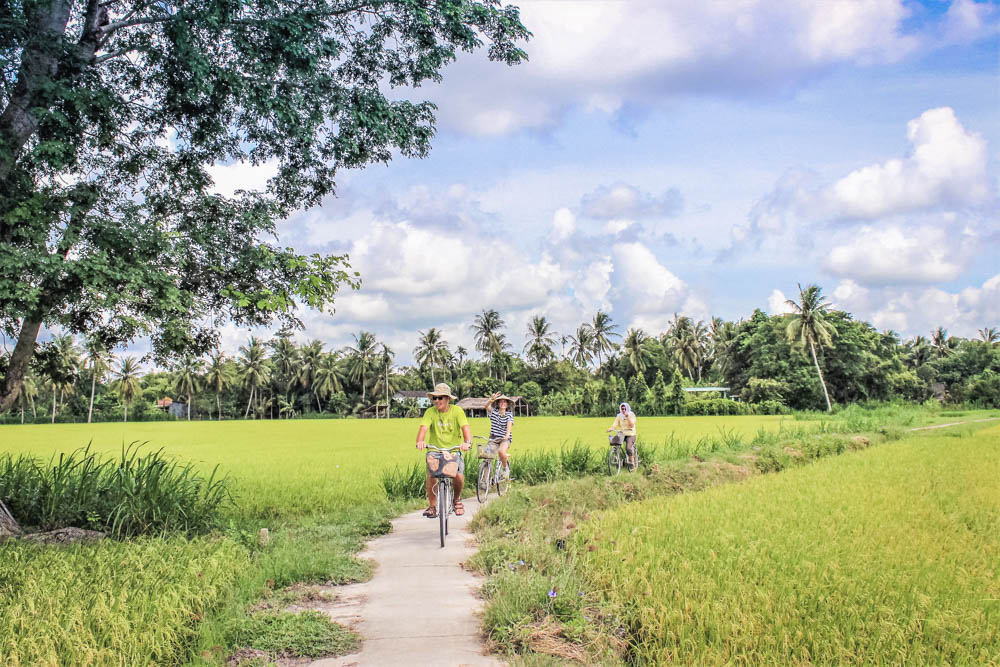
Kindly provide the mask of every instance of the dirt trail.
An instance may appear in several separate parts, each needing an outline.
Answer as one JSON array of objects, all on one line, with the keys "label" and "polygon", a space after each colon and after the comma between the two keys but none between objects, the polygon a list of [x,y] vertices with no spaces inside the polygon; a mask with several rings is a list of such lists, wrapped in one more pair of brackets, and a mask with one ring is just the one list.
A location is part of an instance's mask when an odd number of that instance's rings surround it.
[{"label": "dirt trail", "polygon": [[483,603],[477,595],[481,580],[463,569],[460,565],[475,552],[473,537],[466,525],[480,506],[474,498],[464,500],[466,512],[463,517],[452,516],[449,523],[450,532],[444,549],[439,546],[438,521],[424,518],[419,511],[401,516],[393,521],[391,532],[370,542],[362,556],[378,563],[375,575],[367,582],[335,588],[339,600],[325,611],[336,621],[360,633],[365,640],[360,653],[310,662],[313,667],[334,667],[398,665],[471,665],[496,666],[504,664],[485,654],[480,629],[480,611]]},{"label": "dirt trail", "polygon": [[988,418],[949,423],[920,427],[909,429],[909,431],[920,431],[936,429],[973,423],[980,423],[1000,420],[1000,417],[996,418]]}]

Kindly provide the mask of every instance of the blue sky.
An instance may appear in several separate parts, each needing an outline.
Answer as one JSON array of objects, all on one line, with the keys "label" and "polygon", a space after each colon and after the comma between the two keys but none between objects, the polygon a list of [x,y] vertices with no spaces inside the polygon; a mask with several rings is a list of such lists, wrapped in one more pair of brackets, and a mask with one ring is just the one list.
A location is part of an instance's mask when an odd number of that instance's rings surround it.
[{"label": "blue sky", "polygon": [[[495,307],[508,323],[508,338],[520,348],[530,316],[545,314],[560,333],[570,333],[602,307],[620,325],[659,334],[675,311],[695,317],[747,318],[755,307],[776,313],[800,283],[818,283],[833,303],[882,328],[912,337],[940,325],[957,335],[973,336],[979,327],[1000,325],[1000,208],[998,201],[1000,142],[1000,5],[994,2],[869,0],[771,1],[523,0],[521,17],[535,36],[526,46],[531,61],[511,69],[469,54],[445,70],[443,83],[399,94],[431,99],[440,106],[432,156],[340,175],[338,196],[283,223],[281,240],[303,251],[349,252],[364,281],[361,291],[341,296],[335,313],[305,313],[303,339],[318,338],[337,348],[362,329],[373,331],[407,364],[420,330],[439,326],[450,344],[471,347],[469,325],[477,311]],[[220,191],[264,176],[235,164],[215,169]],[[249,332],[228,328],[222,339],[229,350],[244,342]]]}]

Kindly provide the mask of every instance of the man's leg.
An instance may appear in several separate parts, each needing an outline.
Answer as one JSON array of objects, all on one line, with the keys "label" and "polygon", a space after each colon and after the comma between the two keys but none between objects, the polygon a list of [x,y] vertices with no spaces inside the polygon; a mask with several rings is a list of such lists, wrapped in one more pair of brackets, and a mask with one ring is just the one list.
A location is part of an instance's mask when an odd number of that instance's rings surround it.
[{"label": "man's leg", "polygon": [[426,478],[426,490],[428,502],[430,508],[436,508],[436,480],[427,473]]},{"label": "man's leg", "polygon": [[454,500],[460,500],[462,496],[461,496],[464,485],[464,476],[462,473],[458,473],[453,479],[454,495]]}]

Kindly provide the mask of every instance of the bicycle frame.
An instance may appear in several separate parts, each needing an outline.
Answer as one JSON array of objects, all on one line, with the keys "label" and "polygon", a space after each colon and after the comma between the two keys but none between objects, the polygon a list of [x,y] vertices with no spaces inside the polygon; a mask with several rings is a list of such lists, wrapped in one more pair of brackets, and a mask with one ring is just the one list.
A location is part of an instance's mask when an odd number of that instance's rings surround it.
[{"label": "bicycle frame", "polygon": [[[448,533],[448,521],[449,517],[454,511],[454,505],[452,499],[453,493],[452,478],[447,476],[436,477],[437,481],[435,490],[437,502],[436,506],[439,522],[440,544],[442,548],[445,546],[445,539]],[[428,445],[426,449],[429,451],[454,453],[457,452],[461,455],[461,447],[443,448]]]}]

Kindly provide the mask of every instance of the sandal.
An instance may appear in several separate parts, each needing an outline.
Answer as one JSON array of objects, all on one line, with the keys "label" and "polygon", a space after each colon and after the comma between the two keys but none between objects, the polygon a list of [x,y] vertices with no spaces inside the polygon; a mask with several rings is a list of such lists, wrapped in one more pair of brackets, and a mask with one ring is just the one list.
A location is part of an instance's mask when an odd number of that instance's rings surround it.
[{"label": "sandal", "polygon": [[423,516],[428,518],[432,518],[432,519],[437,517],[437,512],[435,507],[429,507],[423,511]]},{"label": "sandal", "polygon": [[464,515],[464,506],[461,500],[456,500],[454,503],[454,512],[456,516],[460,516]]}]

